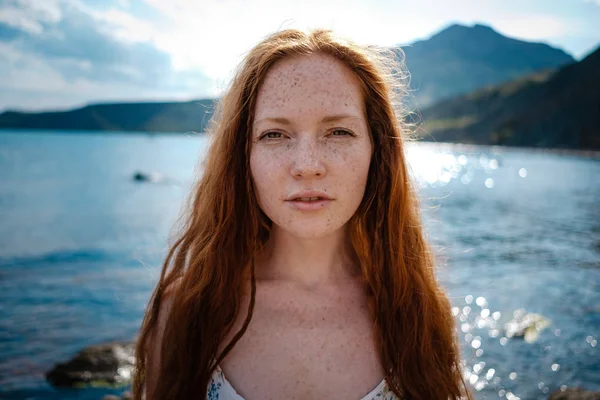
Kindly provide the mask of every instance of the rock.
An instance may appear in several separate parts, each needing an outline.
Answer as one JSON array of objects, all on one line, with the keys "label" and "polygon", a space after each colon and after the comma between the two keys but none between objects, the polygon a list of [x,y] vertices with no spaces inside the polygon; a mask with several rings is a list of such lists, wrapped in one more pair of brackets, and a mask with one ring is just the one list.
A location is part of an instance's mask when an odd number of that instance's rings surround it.
[{"label": "rock", "polygon": [[136,182],[147,183],[162,184],[180,186],[181,182],[176,179],[167,177],[159,173],[155,172],[146,173],[144,172],[138,171],[133,174],[133,180]]},{"label": "rock", "polygon": [[162,181],[164,178],[159,174],[154,172],[150,173],[144,173],[139,171],[135,173],[134,172],[133,179],[134,181],[141,182],[149,182],[156,183]]},{"label": "rock", "polygon": [[56,386],[81,387],[118,387],[129,384],[132,378],[135,360],[134,351],[134,342],[110,342],[88,347],[79,352],[74,358],[67,362],[59,364],[45,375],[50,383]]},{"label": "rock", "polygon": [[133,400],[133,396],[131,392],[130,391],[126,391],[122,393],[120,397],[119,396],[111,395],[106,395],[101,399],[104,400]]},{"label": "rock", "polygon": [[549,400],[600,400],[600,392],[587,391],[580,388],[567,388],[565,391],[559,390],[554,392],[550,395]]},{"label": "rock", "polygon": [[532,313],[528,313],[523,309],[518,309],[513,312],[514,318],[504,325],[505,332],[505,336],[509,338],[516,337],[523,337],[528,343],[532,343],[536,341],[541,331],[550,325],[550,320],[539,314]]}]

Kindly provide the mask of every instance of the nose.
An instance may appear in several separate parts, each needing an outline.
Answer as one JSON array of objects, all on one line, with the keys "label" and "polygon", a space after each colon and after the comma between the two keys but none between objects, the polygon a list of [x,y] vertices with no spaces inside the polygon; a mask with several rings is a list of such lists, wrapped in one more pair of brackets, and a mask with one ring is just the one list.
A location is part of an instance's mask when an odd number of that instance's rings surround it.
[{"label": "nose", "polygon": [[325,166],[323,162],[321,153],[318,145],[313,138],[306,138],[299,141],[298,145],[292,155],[291,174],[296,178],[311,178],[324,176],[326,171]]}]

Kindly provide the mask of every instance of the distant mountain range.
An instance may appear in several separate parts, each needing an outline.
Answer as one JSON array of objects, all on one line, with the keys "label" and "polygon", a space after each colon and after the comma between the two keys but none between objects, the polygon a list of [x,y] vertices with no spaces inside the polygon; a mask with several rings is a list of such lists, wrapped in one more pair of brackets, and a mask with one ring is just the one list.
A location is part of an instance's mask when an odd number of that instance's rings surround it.
[{"label": "distant mountain range", "polygon": [[419,108],[425,107],[444,99],[467,93],[480,88],[518,78],[545,69],[553,69],[575,61],[572,57],[563,51],[544,44],[526,42],[503,36],[489,27],[481,25],[470,27],[459,25],[452,25],[426,40],[416,42],[402,48],[405,54],[407,67],[411,74],[411,86]]},{"label": "distant mountain range", "polygon": [[479,90],[473,93],[444,101],[422,111],[423,125],[426,140],[499,145],[525,146],[600,150],[600,47],[580,62],[571,64],[556,71],[544,71],[499,85]]},{"label": "distant mountain range", "polygon": [[65,130],[137,131],[160,132],[186,132],[190,131],[203,132],[212,115],[215,99],[204,99],[186,102],[153,102],[101,104],[90,105],[73,110],[65,111],[31,113],[8,111],[0,114],[0,128],[19,128]]},{"label": "distant mountain range", "polygon": [[[402,47],[412,79],[413,94],[424,117],[425,140],[458,141],[470,143],[579,148],[599,148],[598,133],[600,129],[599,86],[598,76],[600,69],[597,51],[578,64],[565,52],[540,43],[530,43],[505,37],[486,26],[478,25],[471,27],[453,25],[426,40],[416,42],[409,46]],[[0,114],[0,128],[24,128],[35,129],[168,132],[203,132],[212,115],[215,99],[206,99],[187,102],[170,102],[95,104],[67,111],[33,113],[9,111]]]}]

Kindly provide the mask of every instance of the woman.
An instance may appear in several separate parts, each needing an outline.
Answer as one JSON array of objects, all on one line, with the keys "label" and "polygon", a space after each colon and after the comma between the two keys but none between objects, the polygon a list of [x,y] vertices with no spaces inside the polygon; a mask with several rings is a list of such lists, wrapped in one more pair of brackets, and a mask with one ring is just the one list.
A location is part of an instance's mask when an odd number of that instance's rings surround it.
[{"label": "woman", "polygon": [[460,359],[449,302],[435,280],[433,258],[423,236],[415,192],[410,183],[404,153],[402,116],[392,107],[402,85],[394,79],[399,70],[381,50],[366,48],[337,38],[329,31],[317,30],[307,34],[293,29],[273,34],[250,51],[219,106],[211,127],[214,138],[181,235],[169,251],[143,323],[136,353],[135,399],[141,399],[145,387],[147,399],[222,399],[312,398],[351,399],[458,399],[469,394],[461,377]]}]

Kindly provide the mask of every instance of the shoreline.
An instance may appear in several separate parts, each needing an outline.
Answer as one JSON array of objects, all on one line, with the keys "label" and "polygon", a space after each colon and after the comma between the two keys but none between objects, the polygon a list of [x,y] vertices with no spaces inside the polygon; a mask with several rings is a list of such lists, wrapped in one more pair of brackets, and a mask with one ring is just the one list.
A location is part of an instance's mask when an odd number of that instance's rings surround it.
[{"label": "shoreline", "polygon": [[[524,146],[514,146],[452,142],[442,142],[427,140],[406,139],[405,143],[409,146],[416,143],[430,147],[441,148],[451,148],[455,150],[469,152],[476,152],[483,148],[490,149],[495,153],[501,153],[507,151],[519,151],[571,156],[575,156],[593,159],[600,159],[600,149],[581,149],[559,148]],[[134,130],[128,131],[59,129],[61,130],[45,129],[41,128],[37,129],[25,128],[0,128],[0,134],[7,133],[42,134],[77,135],[96,135],[151,136],[160,136],[189,137],[193,136],[198,137],[203,137],[207,136],[206,132],[187,131],[185,132],[168,132],[138,131]]]}]

